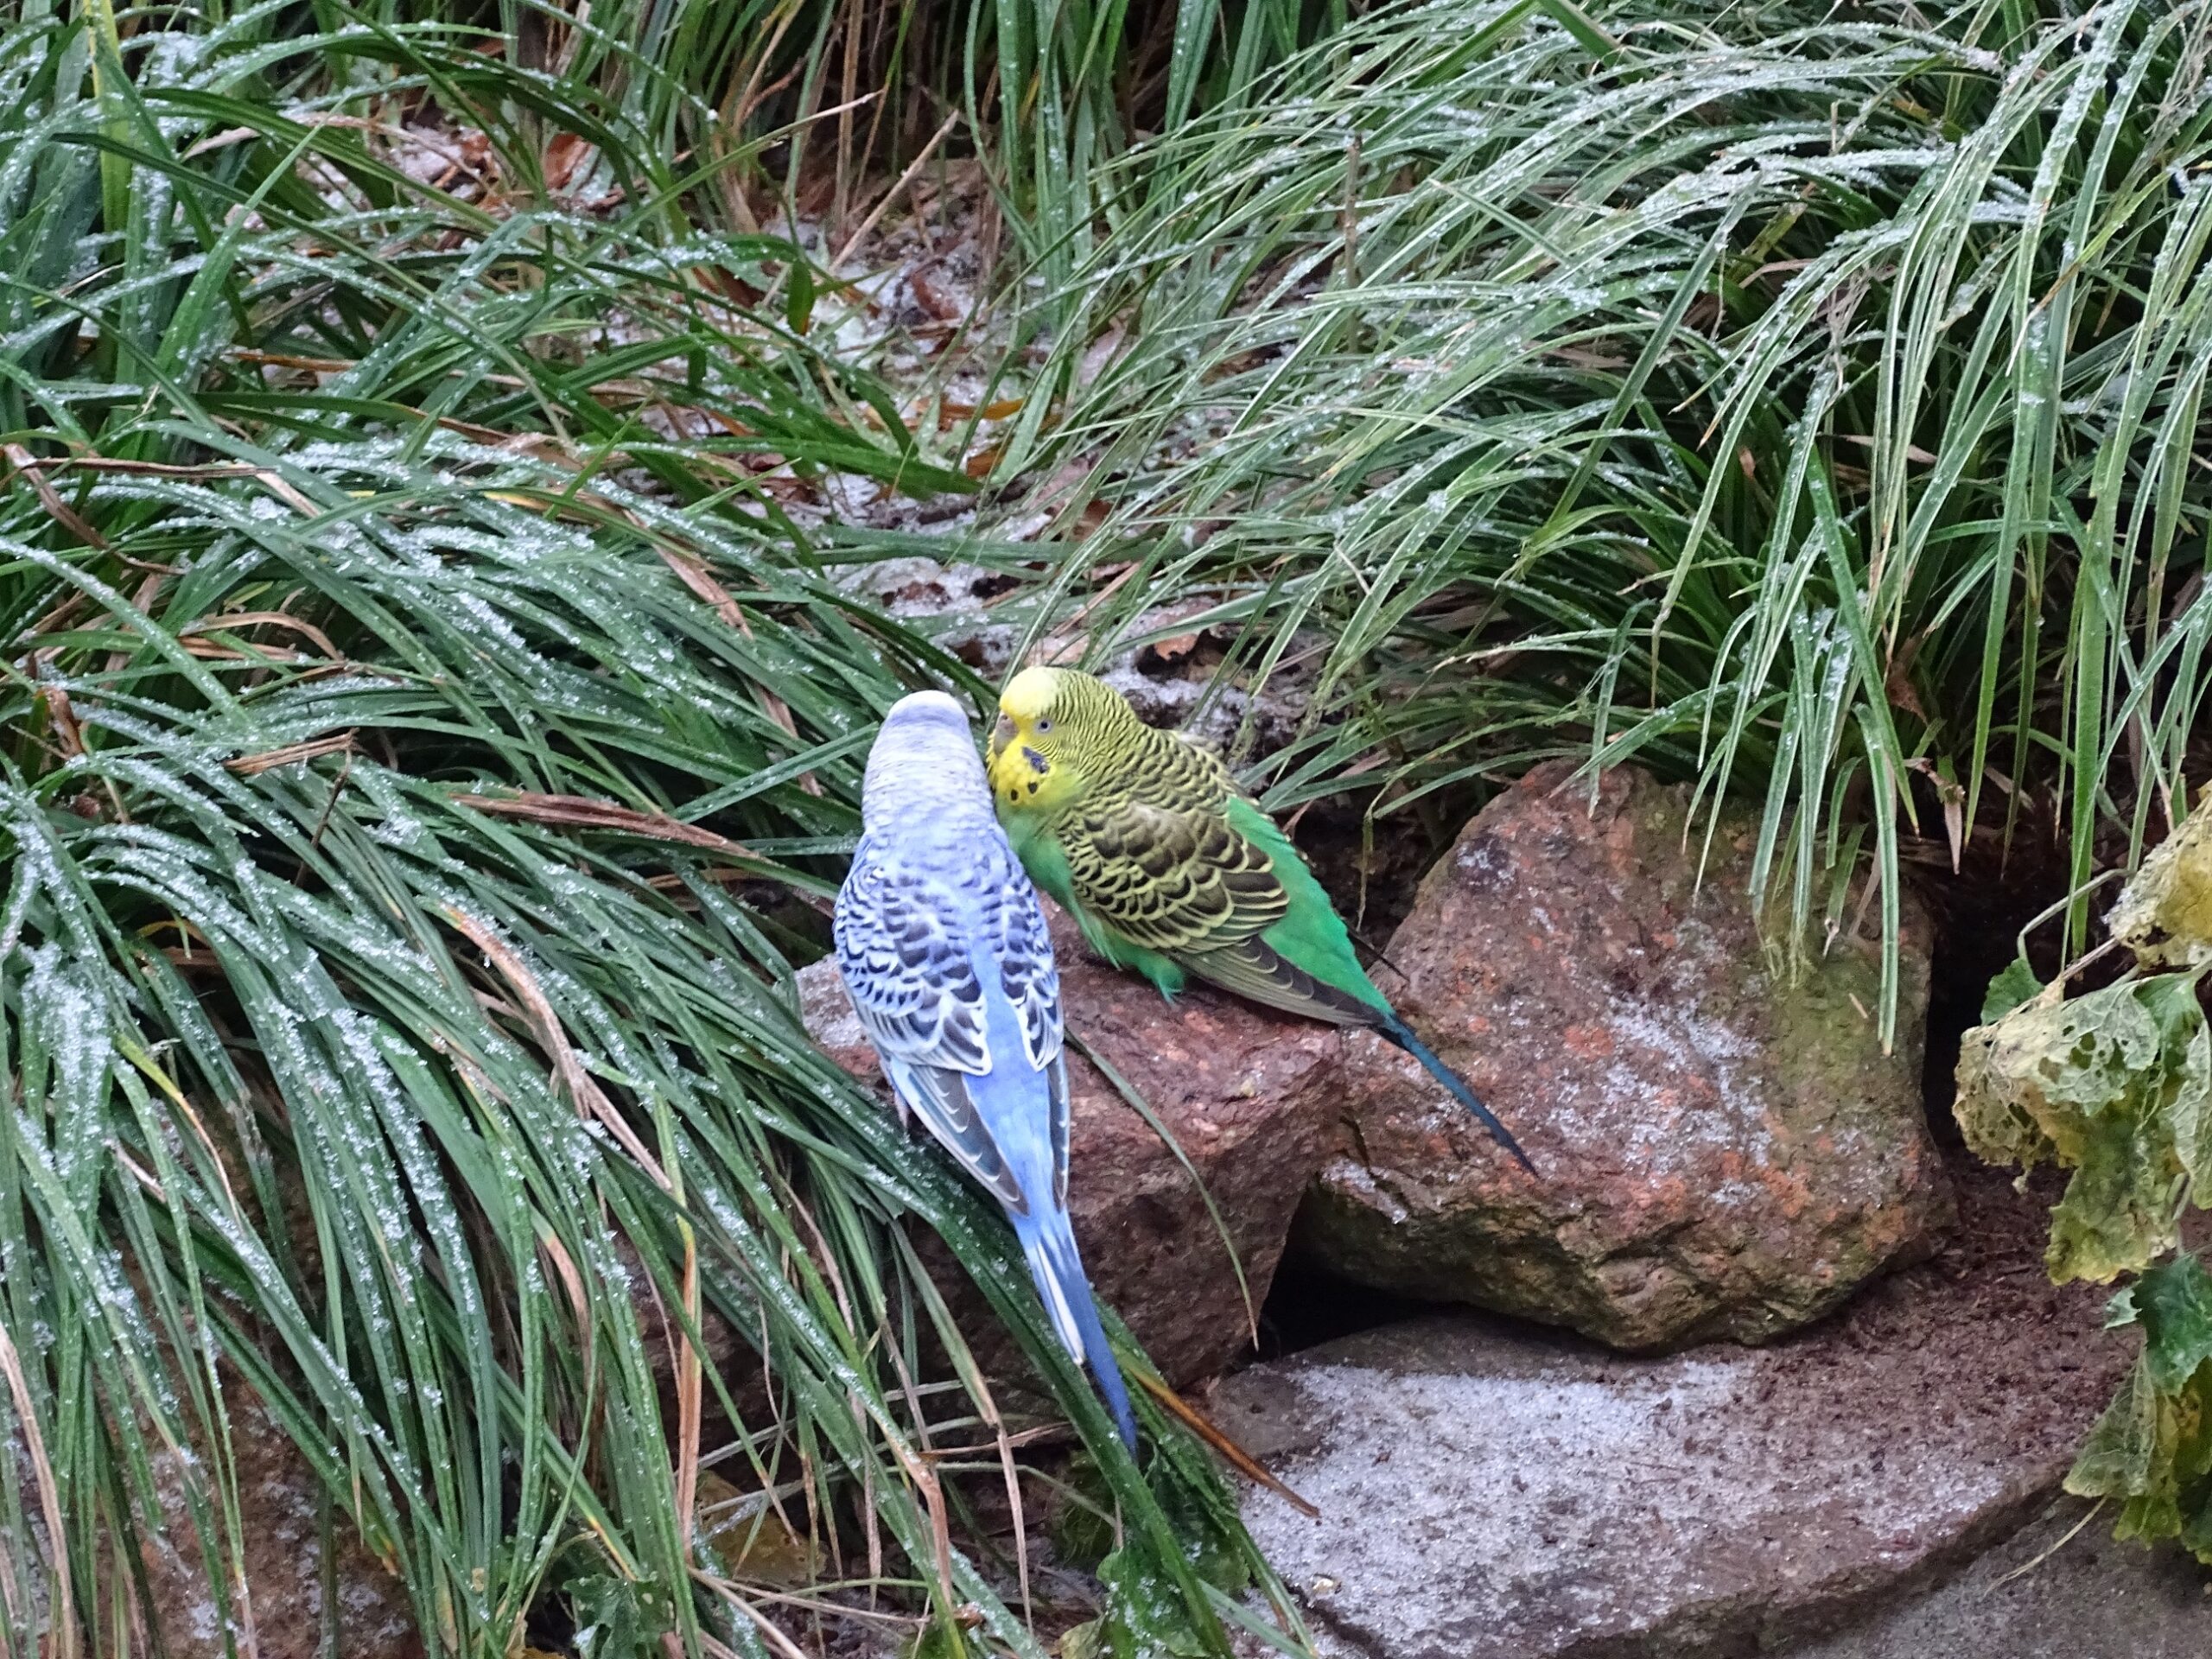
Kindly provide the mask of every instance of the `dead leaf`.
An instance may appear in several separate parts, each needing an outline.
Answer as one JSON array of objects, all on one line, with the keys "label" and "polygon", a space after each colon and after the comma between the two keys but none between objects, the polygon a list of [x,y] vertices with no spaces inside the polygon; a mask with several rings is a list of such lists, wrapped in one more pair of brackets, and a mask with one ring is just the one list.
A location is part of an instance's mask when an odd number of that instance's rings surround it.
[{"label": "dead leaf", "polygon": [[1077,389],[1088,389],[1113,360],[1123,343],[1125,333],[1122,324],[1116,322],[1087,348],[1078,362],[1075,380]]},{"label": "dead leaf", "polygon": [[575,133],[564,131],[556,134],[545,147],[543,161],[543,170],[547,188],[556,191],[565,189],[594,148]]},{"label": "dead leaf", "polygon": [[964,308],[955,296],[932,280],[925,270],[918,269],[909,273],[908,283],[917,302],[931,316],[942,322],[956,322],[964,315]]},{"label": "dead leaf", "polygon": [[765,297],[764,292],[724,269],[717,266],[703,265],[693,268],[692,276],[703,285],[711,289],[731,303],[746,308],[758,307]]},{"label": "dead leaf", "polygon": [[2190,969],[2212,963],[2212,784],[2200,793],[2195,811],[2149,856],[2123,889],[2107,920],[2112,936],[2128,947],[2142,964]]},{"label": "dead leaf", "polygon": [[712,1470],[699,1474],[696,1510],[699,1541],[711,1548],[732,1576],[754,1583],[796,1591],[818,1581],[825,1562],[819,1545],[796,1534],[765,1492],[745,1493]]},{"label": "dead leaf", "polygon": [[948,401],[940,407],[939,430],[948,429],[956,422],[974,417],[994,421],[1009,418],[1024,406],[1026,399],[1018,397],[994,401],[981,407],[969,404]]},{"label": "dead leaf", "polygon": [[1197,650],[1201,639],[1200,633],[1191,632],[1157,641],[1145,647],[1139,656],[1139,667],[1173,667],[1181,663]]}]

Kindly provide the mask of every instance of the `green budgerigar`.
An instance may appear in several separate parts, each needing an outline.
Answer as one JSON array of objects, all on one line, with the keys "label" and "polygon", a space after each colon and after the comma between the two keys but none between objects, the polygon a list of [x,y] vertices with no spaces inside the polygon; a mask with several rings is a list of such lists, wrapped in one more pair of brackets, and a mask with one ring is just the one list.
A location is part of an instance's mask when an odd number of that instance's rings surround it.
[{"label": "green budgerigar", "polygon": [[1269,1007],[1332,1023],[1370,1028],[1419,1060],[1532,1175],[1529,1157],[1470,1088],[1408,1028],[1357,959],[1344,924],[1287,836],[1238,788],[1218,758],[1175,734],[1146,726],[1119,693],[1095,677],[1071,670],[1033,666],[1017,675],[1003,691],[988,768],[996,810],[1013,847],[1034,883],[1070,911],[1095,949],[1117,966],[1141,976],[1171,997],[1192,976]]}]

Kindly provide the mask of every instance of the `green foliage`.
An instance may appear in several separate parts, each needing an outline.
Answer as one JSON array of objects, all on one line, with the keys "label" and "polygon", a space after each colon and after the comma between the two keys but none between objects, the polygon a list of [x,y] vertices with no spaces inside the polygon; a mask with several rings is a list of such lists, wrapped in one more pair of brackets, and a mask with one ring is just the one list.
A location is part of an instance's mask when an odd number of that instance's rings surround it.
[{"label": "green foliage", "polygon": [[[1043,1320],[1001,1220],[812,1048],[797,1016],[791,962],[818,947],[873,719],[923,671],[973,680],[838,590],[763,476],[836,470],[927,491],[964,483],[918,450],[883,389],[804,338],[807,265],[793,247],[714,226],[711,171],[666,144],[639,87],[651,60],[607,39],[596,75],[531,68],[452,26],[270,4],[195,21],[32,16],[0,59],[0,1058],[16,1091],[0,1138],[0,1653],[134,1652],[130,1600],[168,1476],[218,1617],[245,1626],[236,1402],[250,1389],[340,1516],[401,1580],[433,1651],[499,1656],[555,1601],[599,1653],[759,1651],[772,1605],[694,1546],[686,1502],[702,1472],[785,1507],[806,1548],[915,1619],[969,1618],[974,1646],[1033,1655],[928,1454],[1003,1421],[972,1371],[932,1382],[932,1353],[966,1351],[902,1228],[938,1230],[1099,1463],[1132,1581],[1218,1644],[1218,1594]],[[698,1357],[715,1330],[749,1350],[725,1375]],[[582,140],[594,173],[580,193],[550,181]],[[423,144],[467,127],[483,149],[426,162]]]},{"label": "green foliage", "polygon": [[2212,1277],[2195,1256],[2183,1255],[2157,1266],[2114,1299],[2111,1325],[2140,1327],[2144,1350],[2120,1392],[2095,1427],[2067,1479],[2067,1489],[2079,1496],[2115,1498],[2120,1504],[2117,1535],[2152,1541],[2175,1537],[2201,1558],[2212,1562]]},{"label": "green foliage", "polygon": [[[1970,1147],[1985,1158],[2027,1168],[2050,1159],[2075,1172],[2054,1213],[2047,1263],[2055,1281],[2139,1275],[2112,1300],[2109,1326],[2139,1328],[2145,1345],[2128,1379],[2086,1442],[2066,1482],[2069,1491],[2120,1500],[2120,1535],[2152,1541],[2173,1537],[2212,1562],[2212,1279],[2193,1255],[2178,1254],[2182,1211],[2212,1195],[2212,1037],[2202,1001],[2203,969],[2133,978],[2062,1001],[2063,979],[2039,991],[2018,962],[1990,989],[1996,1016],[1963,1038],[1955,1112]],[[2139,969],[2212,945],[2212,938],[2190,930],[2195,912],[2164,902],[2212,876],[2212,842],[2202,833],[2207,801],[2146,863],[2113,911],[2115,919],[2162,915],[2177,928],[2137,934]]]},{"label": "green foliage", "polygon": [[[1064,278],[1089,244],[1097,175],[1139,131],[1174,130],[1198,109],[1236,107],[1269,67],[1344,24],[1351,8],[1338,0],[963,0],[859,4],[842,0],[602,0],[588,11],[542,0],[514,0],[481,16],[482,34],[511,41],[537,98],[600,97],[656,156],[690,158],[694,177],[711,186],[694,209],[700,221],[750,232],[770,203],[805,200],[833,243],[840,244],[873,205],[880,175],[940,158],[956,145],[982,159],[1022,251],[1033,264]],[[406,37],[427,13],[401,0],[322,0],[313,9],[327,30],[357,19],[387,36]],[[468,79],[461,41],[446,66],[448,76]],[[434,9],[445,16],[473,16],[457,6]]]},{"label": "green foliage", "polygon": [[2016,957],[1989,983],[1980,1013],[1981,1024],[1991,1025],[2035,997],[2044,988],[2031,964],[2023,957]]},{"label": "green foliage", "polygon": [[2209,498],[2196,433],[2212,350],[2212,108],[2200,72],[2212,19],[2203,2],[1955,9],[1607,3],[1580,29],[1503,0],[1435,0],[1377,12],[1290,63],[1246,103],[1146,147],[1117,175],[1111,232],[1069,287],[1058,348],[1007,454],[1043,482],[1030,505],[1089,533],[1052,565],[1049,592],[1090,595],[1116,565],[1137,564],[1087,616],[1095,650],[1130,644],[1162,591],[1211,601],[1161,627],[1224,629],[1247,681],[1303,668],[1315,693],[1303,736],[1261,772],[1276,808],[1358,786],[1387,814],[1553,753],[1644,763],[1764,805],[1752,881],[1807,941],[1868,911],[1894,945],[1904,861],[2006,831],[2023,804],[2052,800],[2077,881],[2103,834],[2139,849],[2154,811],[2177,820],[2206,691],[2212,594],[2200,581]]},{"label": "green foliage", "polygon": [[2112,937],[2145,963],[2193,968],[2212,964],[2212,792],[2200,798],[2199,809],[2146,859],[2107,921]]},{"label": "green foliage", "polygon": [[559,1586],[575,1627],[571,1642],[579,1659],[640,1659],[662,1649],[662,1638],[676,1630],[675,1601],[664,1586],[603,1570],[592,1570],[568,1579]]}]

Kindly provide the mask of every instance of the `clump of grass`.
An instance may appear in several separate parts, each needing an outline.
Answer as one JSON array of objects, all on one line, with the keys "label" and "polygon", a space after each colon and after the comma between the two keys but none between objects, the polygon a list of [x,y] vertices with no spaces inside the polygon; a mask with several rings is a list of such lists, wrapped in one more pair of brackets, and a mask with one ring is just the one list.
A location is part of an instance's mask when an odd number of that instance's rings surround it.
[{"label": "clump of grass", "polygon": [[[1040,1653],[944,1452],[982,1440],[992,1482],[1019,1491],[1009,1423],[902,1228],[934,1228],[980,1288],[1088,1451],[1118,1527],[1105,1613],[1132,1642],[1218,1644],[1235,1585],[1264,1574],[1211,1466],[1154,1413],[1155,1454],[1141,1472],[1041,1319],[1002,1227],[810,1046],[791,983],[856,821],[858,771],[874,717],[920,672],[961,673],[824,582],[772,486],[794,473],[860,473],[912,490],[964,485],[918,451],[883,388],[810,347],[801,328],[814,276],[791,246],[709,227],[715,163],[668,156],[622,73],[588,80],[522,66],[471,33],[319,7],[178,20],[35,17],[15,30],[0,87],[0,604],[10,640],[0,690],[0,1039],[16,1099],[0,1125],[0,1647],[19,1655],[137,1651],[157,1460],[175,1465],[211,1601],[238,1647],[251,1629],[231,1423],[241,1389],[259,1397],[341,1518],[401,1580],[434,1651],[504,1656],[562,1603],[605,1652],[790,1653],[791,1614],[694,1536],[702,1471],[766,1501],[881,1613],[941,1649]],[[727,1373],[703,1358],[717,1329],[751,1356]]]},{"label": "clump of grass", "polygon": [[1262,773],[1281,807],[1360,783],[1387,814],[1548,753],[1645,763],[1764,804],[1753,880],[1800,941],[1878,913],[1895,962],[1899,870],[1917,828],[1938,847],[2009,832],[2023,811],[2056,822],[2075,880],[2186,810],[2207,688],[2202,398],[2212,357],[2206,5],[1915,8],[1606,4],[1564,21],[1532,4],[1435,0],[1376,15],[1290,64],[1254,99],[1132,156],[1115,229],[1069,288],[1059,352],[1007,456],[1052,482],[1038,502],[1094,533],[1053,570],[1064,592],[1104,560],[1141,563],[1090,620],[1101,647],[1165,587],[1213,594],[1210,622],[1239,632],[1241,662],[1263,677],[1303,652],[1319,658],[1313,726]]},{"label": "clump of grass", "polygon": [[[1027,264],[1065,277],[1089,243],[1098,174],[1141,135],[1175,130],[1198,111],[1237,105],[1269,67],[1348,21],[1345,0],[1107,0],[863,3],[851,0],[605,0],[588,10],[529,0],[481,13],[442,7],[439,15],[480,23],[483,37],[512,43],[512,67],[530,74],[533,99],[603,99],[667,166],[716,173],[712,198],[696,204],[699,221],[749,232],[781,208],[798,205],[841,246],[861,214],[868,179],[956,154],[982,161]],[[397,0],[323,1],[313,9],[328,34],[345,24],[404,37],[423,11]]]}]

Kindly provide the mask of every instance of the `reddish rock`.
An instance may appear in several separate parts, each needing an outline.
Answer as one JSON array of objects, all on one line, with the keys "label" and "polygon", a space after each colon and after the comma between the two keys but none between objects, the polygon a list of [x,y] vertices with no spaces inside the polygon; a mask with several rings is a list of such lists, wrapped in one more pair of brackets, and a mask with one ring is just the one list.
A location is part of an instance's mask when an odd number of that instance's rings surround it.
[{"label": "reddish rock", "polygon": [[1551,765],[1494,800],[1427,877],[1386,957],[1405,978],[1381,980],[1407,1019],[1497,1111],[1535,1159],[1541,1179],[1522,1173],[1413,1063],[1365,1034],[1350,1040],[1342,1140],[1300,1217],[1300,1236],[1323,1262],[1354,1281],[1425,1298],[1466,1302],[1573,1328],[1621,1349],[1654,1350],[1713,1338],[1761,1342],[1815,1318],[1882,1268],[1923,1255],[1948,1214],[1948,1188],[1926,1125],[1920,1090],[1929,929],[1908,904],[1897,1042],[1885,1056],[1877,1038],[1880,953],[1872,940],[1840,939],[1794,980],[1760,939],[1745,893],[1752,833],[1745,820],[1724,817],[1700,886],[1701,830],[1686,836],[1687,794],[1627,768],[1605,774],[1597,796]]},{"label": "reddish rock", "polygon": [[[1278,1017],[1199,988],[1166,1004],[1154,989],[1092,959],[1071,921],[1050,906],[1070,1037],[1092,1047],[1162,1122],[1204,1183],[1241,1260],[1254,1309],[1266,1295],[1300,1196],[1325,1157],[1343,1039],[1334,1029]],[[1252,1325],[1220,1231],[1189,1171],[1072,1039],[1068,1051],[1071,1096],[1071,1210],[1087,1268],[1101,1297],[1118,1310],[1169,1382],[1179,1384],[1217,1372],[1249,1350]],[[824,1050],[845,1071],[888,1095],[832,963],[822,962],[800,974],[805,1022]]]},{"label": "reddish rock", "polygon": [[[322,1548],[316,1478],[292,1441],[251,1390],[233,1379],[224,1389],[237,1475],[246,1606],[232,1606],[239,1653],[257,1650],[265,1658],[321,1654],[324,1624]],[[162,1452],[153,1460],[167,1536],[148,1538],[142,1551],[151,1601],[149,1623],[159,1631],[168,1653],[180,1659],[214,1659],[226,1651],[223,1619],[211,1596],[175,1452]],[[425,1652],[405,1590],[362,1546],[342,1509],[332,1516],[337,1556],[332,1565],[337,1653],[350,1659],[410,1659]],[[250,1612],[253,1646],[248,1645],[245,1614]]]}]

